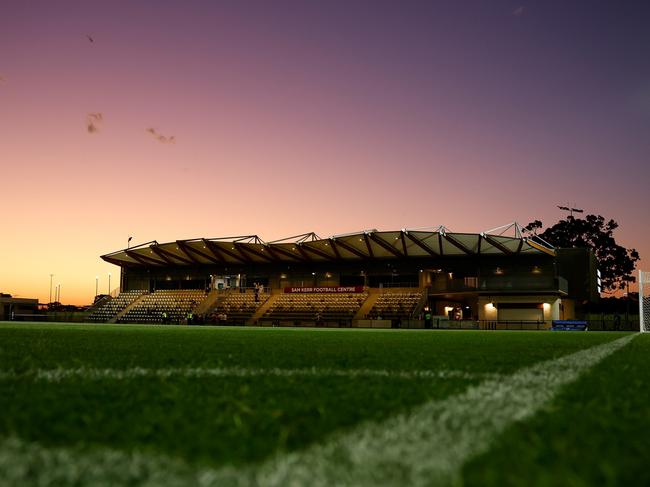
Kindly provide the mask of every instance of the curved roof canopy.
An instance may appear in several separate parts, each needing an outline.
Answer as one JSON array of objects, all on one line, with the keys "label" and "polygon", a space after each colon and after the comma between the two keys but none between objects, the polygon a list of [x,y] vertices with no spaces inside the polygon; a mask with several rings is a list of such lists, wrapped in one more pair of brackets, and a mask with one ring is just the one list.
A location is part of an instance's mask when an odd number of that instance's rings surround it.
[{"label": "curved roof canopy", "polygon": [[103,260],[121,266],[157,266],[180,265],[273,263],[282,262],[321,262],[367,260],[379,259],[432,258],[474,255],[555,254],[553,246],[536,237],[523,237],[515,226],[515,236],[483,232],[478,234],[449,232],[442,226],[434,230],[406,229],[394,231],[367,230],[362,232],[321,238],[312,232],[267,243],[256,235],[218,238],[201,238],[163,243],[153,241],[101,256]]}]

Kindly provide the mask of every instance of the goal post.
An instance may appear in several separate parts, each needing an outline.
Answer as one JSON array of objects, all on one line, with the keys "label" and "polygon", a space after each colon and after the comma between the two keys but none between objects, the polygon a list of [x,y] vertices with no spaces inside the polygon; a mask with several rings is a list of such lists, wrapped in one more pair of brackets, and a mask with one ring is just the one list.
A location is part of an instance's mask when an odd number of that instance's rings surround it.
[{"label": "goal post", "polygon": [[639,270],[639,312],[640,332],[650,332],[650,272],[646,272]]}]

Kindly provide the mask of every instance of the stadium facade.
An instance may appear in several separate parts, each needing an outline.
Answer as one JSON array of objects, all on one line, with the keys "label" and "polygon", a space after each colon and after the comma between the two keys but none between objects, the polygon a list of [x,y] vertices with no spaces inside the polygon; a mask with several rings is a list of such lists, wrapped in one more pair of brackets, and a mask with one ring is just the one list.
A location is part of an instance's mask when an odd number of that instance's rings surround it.
[{"label": "stadium facade", "polygon": [[[320,319],[330,305],[324,296],[334,294],[360,295],[345,321],[338,314],[332,325],[372,326],[372,320],[386,322],[386,318],[419,327],[429,315],[447,322],[470,322],[479,327],[505,324],[548,327],[552,320],[577,318],[589,303],[598,299],[596,263],[593,253],[585,249],[557,249],[537,237],[525,237],[518,225],[514,224],[490,232],[456,233],[441,227],[430,230],[367,231],[321,238],[313,232],[267,243],[256,235],[222,238],[202,238],[161,243],[154,241],[104,255],[102,259],[121,268],[120,289],[124,292],[151,294],[202,289],[206,294],[206,303],[193,303],[195,311],[206,313],[217,308],[224,295],[249,292],[252,287],[265,290],[265,306],[258,305],[242,320],[242,324],[299,324]],[[408,306],[400,301],[400,296],[411,295]],[[292,308],[300,306],[303,314],[292,314]],[[313,319],[304,310],[315,310]]]}]

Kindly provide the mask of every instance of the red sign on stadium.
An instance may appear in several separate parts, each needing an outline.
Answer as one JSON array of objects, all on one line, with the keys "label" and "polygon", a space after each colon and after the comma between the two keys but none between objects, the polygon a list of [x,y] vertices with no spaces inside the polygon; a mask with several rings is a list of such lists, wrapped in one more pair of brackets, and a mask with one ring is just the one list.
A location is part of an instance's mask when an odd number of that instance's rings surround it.
[{"label": "red sign on stadium", "polygon": [[325,287],[285,287],[284,290],[285,293],[361,293],[365,290],[363,286],[327,286]]}]

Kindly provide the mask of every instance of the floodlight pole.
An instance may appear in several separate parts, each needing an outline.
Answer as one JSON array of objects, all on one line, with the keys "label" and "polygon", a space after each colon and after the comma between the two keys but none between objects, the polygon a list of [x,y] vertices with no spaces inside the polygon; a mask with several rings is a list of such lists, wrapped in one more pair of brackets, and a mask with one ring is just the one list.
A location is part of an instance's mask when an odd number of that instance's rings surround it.
[{"label": "floodlight pole", "polygon": [[50,274],[50,286],[49,299],[49,303],[52,303],[52,290],[53,278],[54,274]]},{"label": "floodlight pole", "polygon": [[111,279],[111,274],[109,271],[108,276],[108,293],[109,297],[111,293],[110,283]]},{"label": "floodlight pole", "polygon": [[97,275],[96,278],[96,285],[95,298],[98,294],[98,281],[99,277]]}]

